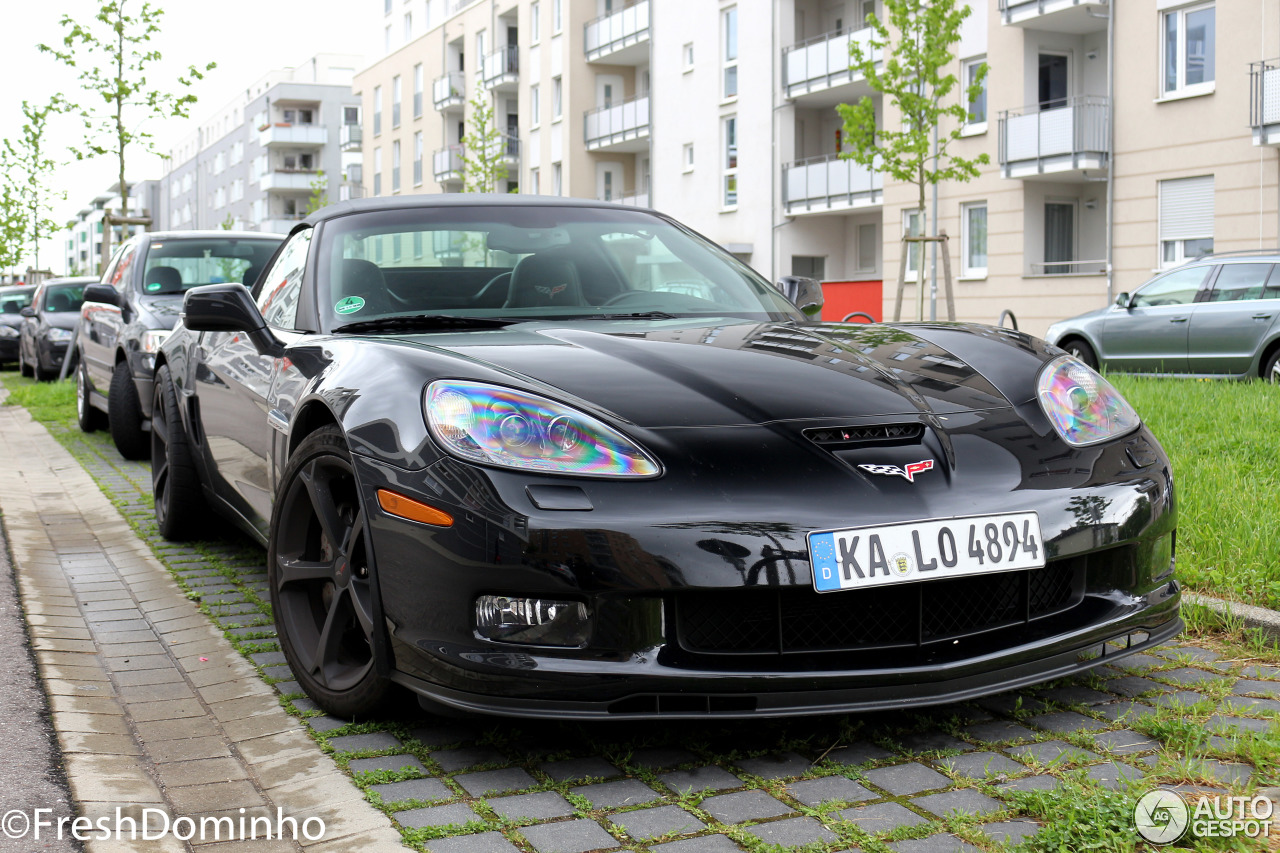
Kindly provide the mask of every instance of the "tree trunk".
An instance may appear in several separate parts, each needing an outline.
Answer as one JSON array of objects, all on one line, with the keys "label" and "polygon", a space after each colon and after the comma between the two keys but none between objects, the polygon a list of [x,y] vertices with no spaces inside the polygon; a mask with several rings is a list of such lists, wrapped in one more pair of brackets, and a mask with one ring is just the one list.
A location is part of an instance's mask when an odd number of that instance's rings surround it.
[{"label": "tree trunk", "polygon": [[[917,321],[924,321],[924,286],[925,278],[924,274],[925,258],[923,250],[925,243],[921,242],[916,244],[918,248],[917,257],[917,292],[916,296],[917,312]],[[918,210],[919,232],[918,236],[922,237],[926,236],[925,189],[925,179],[923,161],[918,168],[919,205]]]},{"label": "tree trunk", "polygon": [[117,7],[117,82],[116,119],[119,187],[123,217],[129,217],[129,200],[127,187],[125,183],[125,132],[123,118],[123,98],[120,91],[119,84],[124,76],[124,62],[125,44],[124,40],[123,3]]}]

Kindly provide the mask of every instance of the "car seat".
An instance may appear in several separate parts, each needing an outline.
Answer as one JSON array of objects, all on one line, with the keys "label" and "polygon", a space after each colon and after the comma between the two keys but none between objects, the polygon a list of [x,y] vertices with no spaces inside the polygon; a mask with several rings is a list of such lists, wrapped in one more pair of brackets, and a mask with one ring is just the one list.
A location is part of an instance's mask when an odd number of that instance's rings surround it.
[{"label": "car seat", "polygon": [[[358,297],[364,300],[363,306],[357,310],[364,316],[374,315],[378,316],[395,313],[388,294],[384,277],[380,268],[372,262],[361,259],[343,259],[339,285],[332,294],[335,305],[342,300],[351,297]],[[350,323],[363,318],[348,315]]]},{"label": "car seat", "polygon": [[547,251],[527,256],[519,261],[512,271],[508,295],[504,308],[551,307],[578,307],[584,305],[582,289],[573,255],[566,251]]},{"label": "car seat", "polygon": [[[181,275],[177,269],[167,266],[156,266],[149,269],[145,275],[144,288],[148,294],[177,294],[182,292],[183,281]],[[157,284],[161,286],[158,288],[152,288]]]}]

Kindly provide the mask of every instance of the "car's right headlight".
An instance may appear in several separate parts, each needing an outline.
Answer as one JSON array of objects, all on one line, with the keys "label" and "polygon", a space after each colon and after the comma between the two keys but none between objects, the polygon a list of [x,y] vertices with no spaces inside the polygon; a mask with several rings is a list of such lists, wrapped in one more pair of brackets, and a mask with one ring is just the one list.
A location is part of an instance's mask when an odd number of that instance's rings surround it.
[{"label": "car's right headlight", "polygon": [[507,468],[545,473],[614,478],[645,478],[660,474],[660,466],[649,454],[617,430],[590,415],[547,398],[508,387],[457,380],[437,380],[426,387],[423,412],[432,435],[448,452],[465,460]]},{"label": "car's right headlight", "polygon": [[1049,362],[1042,368],[1038,381],[1037,393],[1042,409],[1064,441],[1073,446],[1084,447],[1119,437],[1138,428],[1142,422],[1135,410],[1106,379],[1073,356],[1063,355]]},{"label": "car's right headlight", "polygon": [[70,341],[74,336],[74,330],[66,329],[55,327],[50,327],[47,332],[48,339],[52,342],[61,342]]},{"label": "car's right headlight", "polygon": [[15,338],[19,336],[19,330],[13,327],[5,325],[0,325],[0,338]]}]

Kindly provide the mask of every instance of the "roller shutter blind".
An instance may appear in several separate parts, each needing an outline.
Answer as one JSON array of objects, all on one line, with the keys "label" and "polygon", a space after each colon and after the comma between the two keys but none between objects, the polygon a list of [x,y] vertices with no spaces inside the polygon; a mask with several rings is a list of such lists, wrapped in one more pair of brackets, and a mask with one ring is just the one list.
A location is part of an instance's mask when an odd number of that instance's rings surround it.
[{"label": "roller shutter blind", "polygon": [[1160,181],[1159,204],[1159,229],[1161,241],[1212,237],[1214,232],[1213,224],[1214,204],[1213,196],[1214,177],[1210,175],[1198,177]]}]

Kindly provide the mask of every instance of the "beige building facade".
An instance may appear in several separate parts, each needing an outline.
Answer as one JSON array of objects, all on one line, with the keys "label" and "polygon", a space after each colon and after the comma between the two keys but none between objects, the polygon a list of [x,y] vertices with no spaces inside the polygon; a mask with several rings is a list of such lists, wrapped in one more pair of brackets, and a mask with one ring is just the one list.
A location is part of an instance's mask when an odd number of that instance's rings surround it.
[{"label": "beige building facade", "polygon": [[[492,108],[509,172],[500,190],[594,198],[657,208],[704,233],[770,276],[813,275],[827,283],[829,320],[856,309],[891,319],[905,229],[919,227],[917,191],[840,157],[845,145],[835,105],[873,96],[879,123],[899,120],[848,66],[849,42],[869,39],[865,15],[884,11],[874,0],[384,0],[384,56],[356,76],[364,126],[347,147],[362,152],[364,193],[382,195],[460,191],[460,146],[477,92]],[[965,158],[986,154],[991,161],[972,182],[943,184],[925,206],[925,229],[946,231],[958,319],[995,323],[1007,309],[1023,329],[1040,335],[1052,321],[1100,306],[1160,270],[1202,253],[1276,247],[1280,242],[1280,64],[1265,61],[1280,53],[1280,0],[1124,0],[990,0],[972,3],[952,69],[964,80],[986,62],[987,88],[951,150]],[[946,318],[941,261],[925,249],[926,317]],[[903,317],[914,316],[915,288],[907,286]]]}]

